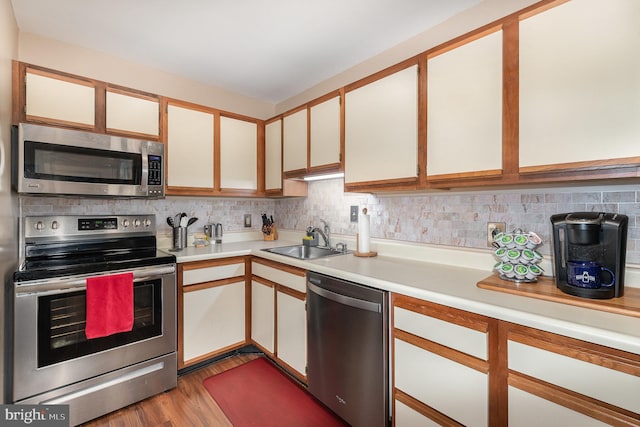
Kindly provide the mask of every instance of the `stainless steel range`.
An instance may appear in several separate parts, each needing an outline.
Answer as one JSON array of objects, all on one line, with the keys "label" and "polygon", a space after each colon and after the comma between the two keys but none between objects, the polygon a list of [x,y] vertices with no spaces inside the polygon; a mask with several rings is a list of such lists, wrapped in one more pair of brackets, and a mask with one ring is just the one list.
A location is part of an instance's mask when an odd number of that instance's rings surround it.
[{"label": "stainless steel range", "polygon": [[[20,230],[20,270],[14,273],[14,288],[12,310],[13,351],[12,356],[12,402],[28,404],[70,404],[71,425],[81,423],[176,386],[177,378],[176,337],[176,276],[175,257],[156,250],[155,215],[109,216],[53,216],[24,218]],[[131,273],[129,284],[133,294],[132,327],[128,330],[94,338],[87,337],[87,306],[87,280],[103,280],[120,273]]]}]

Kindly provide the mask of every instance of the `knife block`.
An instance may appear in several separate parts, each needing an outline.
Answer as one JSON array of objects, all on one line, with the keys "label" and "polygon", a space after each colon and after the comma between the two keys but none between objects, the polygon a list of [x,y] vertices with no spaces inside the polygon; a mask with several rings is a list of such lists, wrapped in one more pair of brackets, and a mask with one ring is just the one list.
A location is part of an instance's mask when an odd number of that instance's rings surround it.
[{"label": "knife block", "polygon": [[275,225],[271,225],[270,228],[270,233],[268,234],[267,235],[263,229],[263,240],[266,241],[271,241],[278,240],[277,231],[277,229]]}]

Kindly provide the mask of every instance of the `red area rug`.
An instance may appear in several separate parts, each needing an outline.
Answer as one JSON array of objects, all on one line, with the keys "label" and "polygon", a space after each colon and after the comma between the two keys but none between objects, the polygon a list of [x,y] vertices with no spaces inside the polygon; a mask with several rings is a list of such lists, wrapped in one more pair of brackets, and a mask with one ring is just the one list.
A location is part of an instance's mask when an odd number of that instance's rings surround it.
[{"label": "red area rug", "polygon": [[253,426],[296,427],[318,427],[345,426],[346,424],[316,401],[308,392],[289,378],[270,362],[264,358],[259,358],[203,380],[203,384],[227,417],[235,427]]}]

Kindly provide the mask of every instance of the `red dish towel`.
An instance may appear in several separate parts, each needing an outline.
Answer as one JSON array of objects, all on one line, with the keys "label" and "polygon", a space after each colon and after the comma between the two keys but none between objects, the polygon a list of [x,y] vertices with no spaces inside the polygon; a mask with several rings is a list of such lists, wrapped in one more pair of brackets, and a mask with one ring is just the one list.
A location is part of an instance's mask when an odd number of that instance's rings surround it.
[{"label": "red dish towel", "polygon": [[133,327],[133,273],[129,272],[121,274],[86,278],[86,321],[85,334],[88,339],[103,337],[117,333],[131,331]]}]

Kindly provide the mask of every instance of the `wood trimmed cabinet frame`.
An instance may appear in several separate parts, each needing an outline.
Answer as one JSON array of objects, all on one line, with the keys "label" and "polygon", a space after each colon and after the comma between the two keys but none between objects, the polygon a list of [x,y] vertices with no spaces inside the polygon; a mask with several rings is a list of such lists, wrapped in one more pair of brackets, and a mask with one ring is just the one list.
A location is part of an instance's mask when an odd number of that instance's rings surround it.
[{"label": "wood trimmed cabinet frame", "polygon": [[[247,267],[250,257],[244,256],[191,262],[178,264],[177,285],[178,369],[189,367],[247,345],[250,330],[247,309],[250,305],[250,293],[247,281]],[[187,307],[189,293],[194,296],[196,292],[200,296],[193,302],[199,306]],[[184,331],[190,328],[189,337]],[[191,320],[186,317],[196,314]],[[211,334],[218,331],[219,335]],[[194,349],[188,349],[189,345]]]},{"label": "wood trimmed cabinet frame", "polygon": [[[48,125],[107,134],[162,142],[164,137],[162,123],[162,113],[160,107],[160,97],[157,95],[59,71],[13,60],[13,113],[12,120],[14,125],[22,122]],[[27,95],[27,82],[28,74],[66,85],[89,88],[93,89],[93,105],[86,108],[92,108],[94,117],[90,120],[84,121],[67,120],[46,115],[28,115]],[[112,128],[107,127],[108,120],[107,99],[107,93],[116,94],[131,98],[132,101],[139,100],[147,103],[158,104],[157,119],[151,118],[151,123],[142,127],[146,129],[153,128],[150,132]],[[149,117],[144,118],[148,123]]]},{"label": "wood trimmed cabinet frame", "polygon": [[[252,282],[256,282],[258,286],[266,286],[273,289],[273,321],[272,326],[273,350],[271,351],[265,344],[253,339],[253,330],[248,331],[248,341],[255,345],[302,382],[306,384],[306,270],[262,258],[254,257],[251,262],[250,278]],[[252,304],[247,310],[250,316],[254,312]],[[252,295],[248,300],[252,303]],[[299,341],[301,333],[303,340]]]},{"label": "wood trimmed cabinet frame", "polygon": [[[562,422],[566,425],[578,425],[595,420],[612,425],[640,426],[640,355],[587,342],[401,295],[392,294],[392,329],[394,360],[398,343],[409,343],[419,351],[459,367],[461,375],[470,369],[487,375],[487,420],[473,420],[479,425],[501,426],[518,425],[533,419],[539,425]],[[430,420],[441,425],[456,426],[467,425],[456,418],[470,409],[453,406],[454,415],[432,406],[398,386],[396,370],[406,368],[396,366],[393,375],[394,426],[402,426],[402,418],[411,415],[424,422]],[[396,308],[414,314],[417,331],[421,322],[417,315],[428,321],[419,332],[408,332],[397,325]],[[469,355],[465,349],[473,339],[469,332],[486,334],[486,358]],[[447,322],[444,338],[428,328],[435,322]],[[481,398],[476,394],[469,396],[467,389],[462,389],[457,397],[463,402],[465,397],[471,397],[465,403]],[[418,383],[426,381],[421,369],[412,373]],[[396,418],[396,407],[403,412]],[[446,394],[447,386],[437,392]],[[435,334],[436,338],[424,338],[430,334]]]},{"label": "wood trimmed cabinet frame", "polygon": [[[264,121],[242,115],[227,112],[213,108],[169,98],[163,97],[161,107],[163,114],[163,121],[162,128],[166,130],[167,160],[167,178],[166,195],[224,196],[231,197],[248,197],[265,195],[265,126]],[[180,185],[171,185],[170,180],[172,170],[179,175],[186,173],[190,170],[190,165],[179,164],[172,161],[170,153],[174,148],[171,143],[177,144],[171,140],[172,132],[170,128],[171,124],[170,110],[171,108],[202,115],[210,115],[212,120],[210,140],[202,141],[206,145],[209,141],[211,146],[200,147],[211,151],[211,162],[207,164],[205,156],[205,166],[211,166],[209,178],[212,182],[188,186]],[[255,161],[253,165],[255,172],[255,189],[239,188],[225,188],[221,186],[222,180],[223,163],[221,146],[222,142],[221,123],[222,119],[256,124]],[[184,148],[188,150],[198,150],[197,146]],[[186,170],[176,172],[176,168],[183,168]]]},{"label": "wood trimmed cabinet frame", "polygon": [[[567,160],[532,166],[520,167],[521,100],[520,75],[520,27],[522,21],[538,14],[544,13],[573,0],[543,0],[425,51],[415,56],[338,89],[346,94],[355,89],[375,82],[413,63],[419,65],[417,144],[418,159],[416,166],[417,176],[398,179],[371,179],[358,182],[345,182],[344,191],[357,192],[371,192],[440,189],[467,187],[505,186],[582,181],[599,181],[613,179],[631,179],[640,177],[640,158],[637,154],[621,155],[614,159],[606,158],[583,161]],[[484,170],[428,175],[427,166],[428,129],[427,116],[428,111],[427,98],[428,58],[459,48],[495,31],[502,31],[502,164],[500,168],[491,167]],[[302,169],[285,173],[285,177],[300,176],[308,171]],[[341,126],[344,137],[345,120],[349,120],[343,113]],[[306,104],[289,110],[288,114],[310,105]],[[343,143],[347,153],[350,141],[345,139]],[[344,162],[349,163],[349,158],[343,158],[341,168],[345,169]]]},{"label": "wood trimmed cabinet frame", "polygon": [[[271,122],[278,118],[282,118],[282,166],[284,179],[300,178],[307,175],[314,175],[339,172],[344,170],[344,98],[345,90],[341,88],[314,99],[306,103],[266,121]],[[336,158],[328,163],[313,160],[314,151],[314,128],[312,124],[316,123],[313,114],[313,108],[337,98],[339,106],[335,123],[331,123],[326,127],[337,128],[337,147]],[[297,157],[288,163],[294,162],[297,166],[286,171],[287,141],[290,145],[299,139],[305,141],[292,148],[300,149],[304,147],[305,153],[294,153]],[[287,118],[302,120],[306,112],[305,128],[301,134],[292,135],[287,133]],[[295,121],[294,126],[303,125]],[[320,120],[331,118],[321,117]],[[301,129],[294,129],[294,131],[301,131]]]}]

